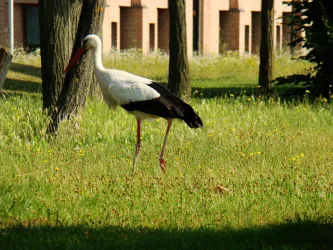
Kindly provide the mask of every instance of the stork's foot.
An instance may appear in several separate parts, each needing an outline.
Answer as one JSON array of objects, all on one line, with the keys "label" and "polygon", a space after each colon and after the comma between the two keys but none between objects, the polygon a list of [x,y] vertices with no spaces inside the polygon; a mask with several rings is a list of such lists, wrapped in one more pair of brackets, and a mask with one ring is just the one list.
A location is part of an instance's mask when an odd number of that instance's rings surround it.
[{"label": "stork's foot", "polygon": [[166,163],[164,159],[160,159],[160,164],[161,170],[162,170],[165,175],[166,173]]}]

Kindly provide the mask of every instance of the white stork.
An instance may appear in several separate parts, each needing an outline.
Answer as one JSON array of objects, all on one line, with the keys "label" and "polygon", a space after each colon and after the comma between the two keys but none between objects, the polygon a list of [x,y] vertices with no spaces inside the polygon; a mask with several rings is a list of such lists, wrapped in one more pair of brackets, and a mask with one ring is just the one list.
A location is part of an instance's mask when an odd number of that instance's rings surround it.
[{"label": "white stork", "polygon": [[190,105],[186,103],[172,93],[166,88],[151,80],[124,71],[113,69],[105,69],[102,63],[102,44],[100,38],[96,35],[92,34],[85,37],[82,43],[82,46],[71,60],[65,70],[66,73],[78,60],[82,56],[91,48],[93,52],[93,57],[94,71],[102,92],[104,99],[110,108],[114,109],[119,105],[129,113],[135,116],[137,121],[137,141],[132,170],[134,172],[141,145],[140,130],[141,121],[148,118],[156,118],[161,117],[167,119],[167,128],[159,160],[161,169],[165,173],[166,169],[164,157],[164,152],[173,118],[184,120],[187,125],[191,128],[200,128],[203,124],[200,118]]}]

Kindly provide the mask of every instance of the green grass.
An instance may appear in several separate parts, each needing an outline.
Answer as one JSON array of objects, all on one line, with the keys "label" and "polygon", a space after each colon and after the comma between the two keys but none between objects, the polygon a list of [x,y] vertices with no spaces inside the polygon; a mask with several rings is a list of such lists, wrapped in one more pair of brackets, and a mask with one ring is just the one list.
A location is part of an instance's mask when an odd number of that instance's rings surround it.
[{"label": "green grass", "polygon": [[[333,208],[333,183],[332,166],[333,130],[332,105],[322,100],[309,104],[306,98],[302,101],[283,101],[279,99],[263,102],[260,97],[247,95],[245,91],[249,85],[255,87],[255,80],[252,74],[235,76],[244,70],[233,58],[236,69],[232,69],[230,85],[225,86],[220,75],[209,67],[218,67],[215,61],[207,60],[207,70],[199,69],[192,75],[199,93],[189,103],[198,111],[204,122],[204,128],[192,131],[183,122],[174,122],[166,149],[167,175],[163,174],[158,165],[158,159],[167,122],[160,120],[143,123],[143,143],[135,174],[130,174],[135,142],[135,119],[119,109],[111,113],[102,100],[91,100],[73,121],[63,122],[56,138],[48,138],[45,134],[48,118],[42,114],[39,88],[22,91],[13,88],[5,91],[0,100],[0,245],[8,249],[88,249],[93,248],[158,249],[331,249],[333,242],[332,212]],[[38,84],[41,80],[34,70],[38,65],[38,60],[30,64],[20,62],[25,79],[12,70],[9,76],[19,82],[29,81]],[[208,88],[233,88],[241,89],[242,95],[227,94],[220,98],[205,98],[204,91]],[[163,73],[145,76],[163,80]],[[115,60],[120,69],[128,65],[121,60]],[[164,66],[154,63],[159,73],[167,65],[163,60]],[[206,70],[216,74],[209,78]],[[140,74],[140,66],[132,69]],[[150,65],[147,60],[143,71]],[[6,83],[6,90],[12,86]]]}]

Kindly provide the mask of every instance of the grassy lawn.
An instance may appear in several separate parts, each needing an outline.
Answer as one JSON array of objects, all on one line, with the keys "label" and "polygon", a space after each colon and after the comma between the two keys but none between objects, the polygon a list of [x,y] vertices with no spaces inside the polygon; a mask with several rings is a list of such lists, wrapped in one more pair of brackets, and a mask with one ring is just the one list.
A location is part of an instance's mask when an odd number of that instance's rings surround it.
[{"label": "grassy lawn", "polygon": [[[143,145],[135,175],[130,174],[132,159],[135,147],[135,119],[119,108],[114,112],[110,112],[102,100],[89,100],[79,116],[68,122],[63,122],[57,138],[49,138],[44,134],[49,120],[42,114],[40,66],[39,56],[33,55],[23,55],[16,58],[10,70],[0,102],[0,248],[7,249],[194,249],[332,249],[333,245],[333,161],[333,128],[332,105],[320,99],[310,104],[305,97],[302,101],[282,99],[263,101],[257,94],[258,59],[254,57],[239,58],[231,54],[224,57],[195,57],[191,63],[193,97],[190,102],[203,119],[204,127],[199,130],[192,130],[181,122],[175,122],[172,128],[166,150],[167,175],[163,174],[158,165],[158,159],[167,122],[161,119],[143,124]],[[152,55],[146,59],[133,52],[108,56],[106,62],[107,67],[116,67],[164,82],[167,77],[167,57],[160,55]],[[276,58],[276,77],[304,70],[309,65],[289,60],[285,54]]]}]

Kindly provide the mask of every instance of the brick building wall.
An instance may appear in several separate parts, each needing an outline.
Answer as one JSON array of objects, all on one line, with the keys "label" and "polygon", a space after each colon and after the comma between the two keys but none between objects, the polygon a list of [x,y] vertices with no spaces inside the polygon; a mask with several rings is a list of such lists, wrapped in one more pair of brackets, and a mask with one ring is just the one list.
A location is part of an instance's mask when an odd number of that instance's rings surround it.
[{"label": "brick building wall", "polygon": [[[24,13],[24,6],[21,4],[14,4],[14,39],[15,43],[14,46],[16,47],[20,47],[24,46],[24,37],[25,33],[24,28],[25,30]],[[6,15],[7,17],[8,15],[8,10],[7,8]],[[7,21],[7,25],[5,26],[8,26],[8,18]]]},{"label": "brick building wall", "polygon": [[120,50],[124,50],[132,48],[138,48],[142,49],[142,8],[140,7],[121,7],[120,10],[120,24],[121,22],[120,31]]},{"label": "brick building wall", "polygon": [[[26,33],[25,10],[26,6],[31,5],[36,5],[38,2],[38,0],[14,0],[14,47],[21,47],[25,46],[26,40]],[[0,13],[4,13],[0,17],[0,47],[8,48],[9,37],[8,24],[8,0],[0,0]]]},{"label": "brick building wall", "polygon": [[5,23],[5,10],[7,6],[6,5],[4,1],[0,1],[0,13],[4,13],[1,15],[0,16],[0,47],[6,47],[6,33],[7,27]]},{"label": "brick building wall", "polygon": [[261,31],[261,13],[259,12],[253,12],[252,15],[252,24],[251,22],[252,30],[252,50],[251,48],[253,54],[254,52],[255,54],[259,53],[260,49]]},{"label": "brick building wall", "polygon": [[[24,44],[24,34],[25,36],[24,29],[24,6],[21,5],[23,4],[16,4],[15,2],[14,7],[14,46],[17,47],[22,47]],[[8,6],[6,3],[4,10],[4,23],[6,28],[3,32],[4,36],[4,42],[3,46],[8,46],[9,35],[8,26]]]},{"label": "brick building wall", "polygon": [[218,52],[224,52],[221,50],[239,50],[239,43],[240,35],[239,37],[240,31],[239,32],[240,24],[240,12],[238,11],[221,11],[220,14],[220,51]]},{"label": "brick building wall", "polygon": [[287,45],[291,40],[291,27],[287,25],[291,18],[291,14],[289,13],[283,13],[283,17],[282,21],[283,25],[282,31],[283,35],[283,41],[282,39],[283,46]]},{"label": "brick building wall", "polygon": [[168,9],[159,9],[158,12],[158,48],[163,51],[168,52],[169,52],[169,13]]},{"label": "brick building wall", "polygon": [[[226,49],[235,50],[241,54],[245,51],[257,53],[260,46],[260,16],[261,0],[186,0],[186,6],[187,43],[189,58],[192,54],[193,42],[198,50],[204,55],[221,52],[221,44],[226,44]],[[106,4],[103,28],[103,52],[108,54],[113,46],[117,49],[141,48],[145,54],[152,49],[158,48],[167,52],[169,49],[169,31],[168,0],[106,0]],[[37,4],[39,0],[15,0],[15,45],[20,46],[25,45],[27,33],[26,24],[26,5]],[[282,24],[282,15],[290,13],[291,8],[281,4],[283,0],[275,0],[275,6],[274,41],[277,48],[282,47],[283,41],[290,40],[290,34],[286,26]],[[8,17],[7,8],[8,10],[7,0],[0,0],[0,11],[5,14],[0,16],[0,45],[7,45],[8,37]],[[193,18],[193,3],[200,8],[195,9],[198,16],[198,20],[194,27]],[[194,29],[196,33],[196,37],[193,41],[193,33]]]},{"label": "brick building wall", "polygon": [[201,21],[199,29],[200,29],[200,50],[201,54],[206,55],[218,53],[220,49],[220,11],[229,11],[229,0],[227,1],[207,0],[209,1],[201,1],[200,8]]}]

